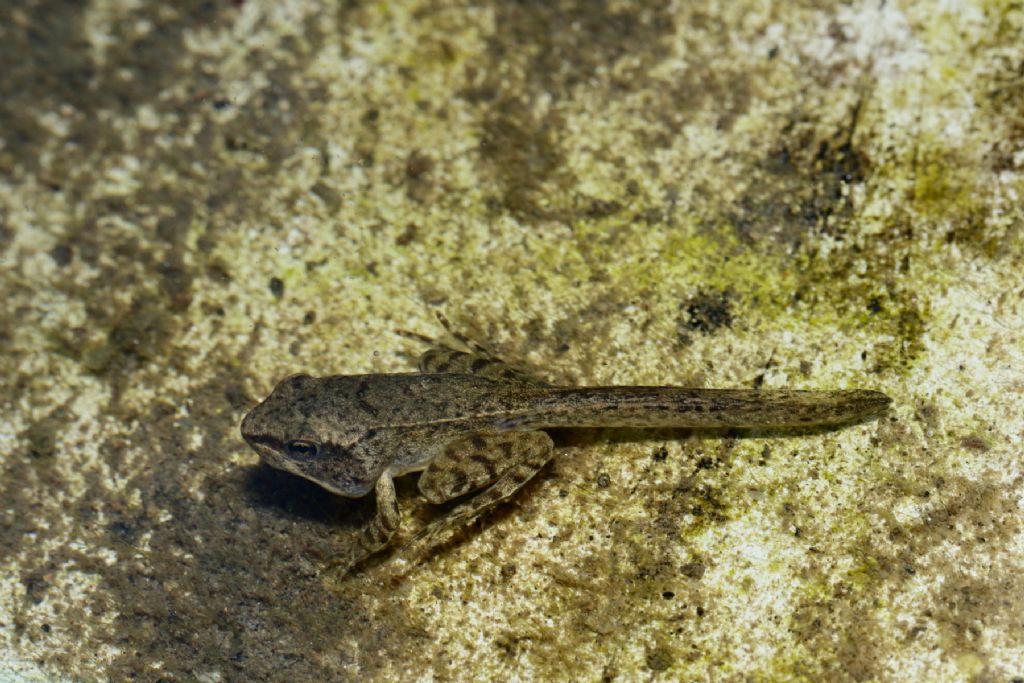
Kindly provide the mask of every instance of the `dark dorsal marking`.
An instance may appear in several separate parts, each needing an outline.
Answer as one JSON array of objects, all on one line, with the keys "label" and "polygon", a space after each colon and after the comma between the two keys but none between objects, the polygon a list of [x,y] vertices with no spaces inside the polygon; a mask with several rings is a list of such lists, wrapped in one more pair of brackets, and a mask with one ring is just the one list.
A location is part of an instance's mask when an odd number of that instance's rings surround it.
[{"label": "dark dorsal marking", "polygon": [[365,395],[369,390],[369,384],[364,380],[359,383],[355,393],[355,401],[360,408],[372,417],[377,417],[379,414],[379,410],[365,399]]}]

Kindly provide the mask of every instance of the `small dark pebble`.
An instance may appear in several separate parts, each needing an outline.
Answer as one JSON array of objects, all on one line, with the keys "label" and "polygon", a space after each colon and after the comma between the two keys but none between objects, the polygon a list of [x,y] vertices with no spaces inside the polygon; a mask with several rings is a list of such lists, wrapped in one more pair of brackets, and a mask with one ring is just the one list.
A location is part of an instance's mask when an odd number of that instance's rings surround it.
[{"label": "small dark pebble", "polygon": [[280,278],[274,277],[269,280],[269,287],[271,294],[277,298],[281,298],[284,293],[284,283]]},{"label": "small dark pebble", "polygon": [[59,266],[65,266],[69,265],[73,257],[73,251],[68,245],[58,244],[50,251],[50,255],[54,262]]},{"label": "small dark pebble", "polygon": [[675,595],[673,591],[665,591],[662,593],[662,597],[667,600],[671,599],[675,597]]},{"label": "small dark pebble", "polygon": [[598,487],[603,488],[607,488],[610,484],[610,477],[607,473],[603,472],[598,475],[597,482]]}]

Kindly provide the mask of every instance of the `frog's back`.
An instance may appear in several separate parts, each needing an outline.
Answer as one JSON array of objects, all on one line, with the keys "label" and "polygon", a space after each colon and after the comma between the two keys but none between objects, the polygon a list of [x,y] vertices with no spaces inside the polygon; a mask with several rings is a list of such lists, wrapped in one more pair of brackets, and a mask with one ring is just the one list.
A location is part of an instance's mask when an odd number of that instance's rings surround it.
[{"label": "frog's back", "polygon": [[475,419],[488,415],[499,417],[518,409],[523,402],[517,383],[464,374],[444,373],[404,373],[398,374],[342,375],[321,377],[315,380],[316,408],[329,414],[332,420],[342,420],[352,427],[357,425],[370,429],[378,429]]}]

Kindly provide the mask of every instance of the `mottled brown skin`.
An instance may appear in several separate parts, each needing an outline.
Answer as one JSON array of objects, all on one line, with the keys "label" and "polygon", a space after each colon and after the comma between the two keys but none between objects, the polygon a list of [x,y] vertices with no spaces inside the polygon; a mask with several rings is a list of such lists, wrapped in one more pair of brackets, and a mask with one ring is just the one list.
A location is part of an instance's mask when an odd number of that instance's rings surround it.
[{"label": "mottled brown skin", "polygon": [[483,348],[473,344],[471,353],[444,347],[433,348],[421,356],[418,373],[314,377],[298,374],[285,379],[242,420],[241,434],[269,465],[304,477],[339,495],[354,498],[376,491],[378,513],[361,538],[362,552],[340,562],[348,566],[388,544],[400,521],[392,478],[411,472],[422,471],[418,487],[427,500],[439,504],[478,489],[482,491],[415,536],[413,541],[426,541],[475,517],[481,510],[513,494],[550,459],[554,446],[545,429],[570,427],[769,428],[838,426],[868,418],[885,411],[891,400],[877,391],[766,391],[664,387],[569,387],[546,385],[490,356]]}]

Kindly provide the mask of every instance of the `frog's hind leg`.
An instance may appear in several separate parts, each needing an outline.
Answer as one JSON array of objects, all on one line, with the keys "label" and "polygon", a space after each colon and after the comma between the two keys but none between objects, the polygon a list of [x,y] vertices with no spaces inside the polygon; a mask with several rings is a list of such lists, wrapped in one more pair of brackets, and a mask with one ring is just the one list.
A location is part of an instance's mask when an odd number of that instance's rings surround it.
[{"label": "frog's hind leg", "polygon": [[463,526],[485,509],[510,496],[527,482],[546,464],[553,454],[553,442],[545,432],[504,432],[471,435],[454,440],[431,463],[420,478],[419,489],[430,502],[437,504],[456,498],[477,488],[490,484],[478,494],[455,508],[416,534],[402,550],[405,555],[410,547],[421,543],[430,545],[444,532]]},{"label": "frog's hind leg", "polygon": [[486,347],[454,329],[449,320],[438,312],[437,317],[448,333],[469,351],[454,348],[425,335],[403,330],[397,331],[401,335],[427,344],[431,347],[418,358],[418,367],[421,373],[448,373],[471,374],[493,379],[526,383],[539,386],[548,386],[548,383],[503,361],[490,352]]},{"label": "frog's hind leg", "polygon": [[545,432],[526,432],[507,431],[473,434],[452,439],[431,461],[420,477],[418,484],[420,491],[428,501],[436,505],[441,504],[497,481],[505,472],[515,465],[534,456],[543,455],[541,466],[549,459],[553,446],[551,439]]},{"label": "frog's hind leg", "polygon": [[418,365],[421,372],[428,373],[451,373],[470,374],[497,380],[504,380],[546,387],[548,383],[512,366],[501,360],[492,356],[484,356],[444,347],[434,347],[421,354]]}]

